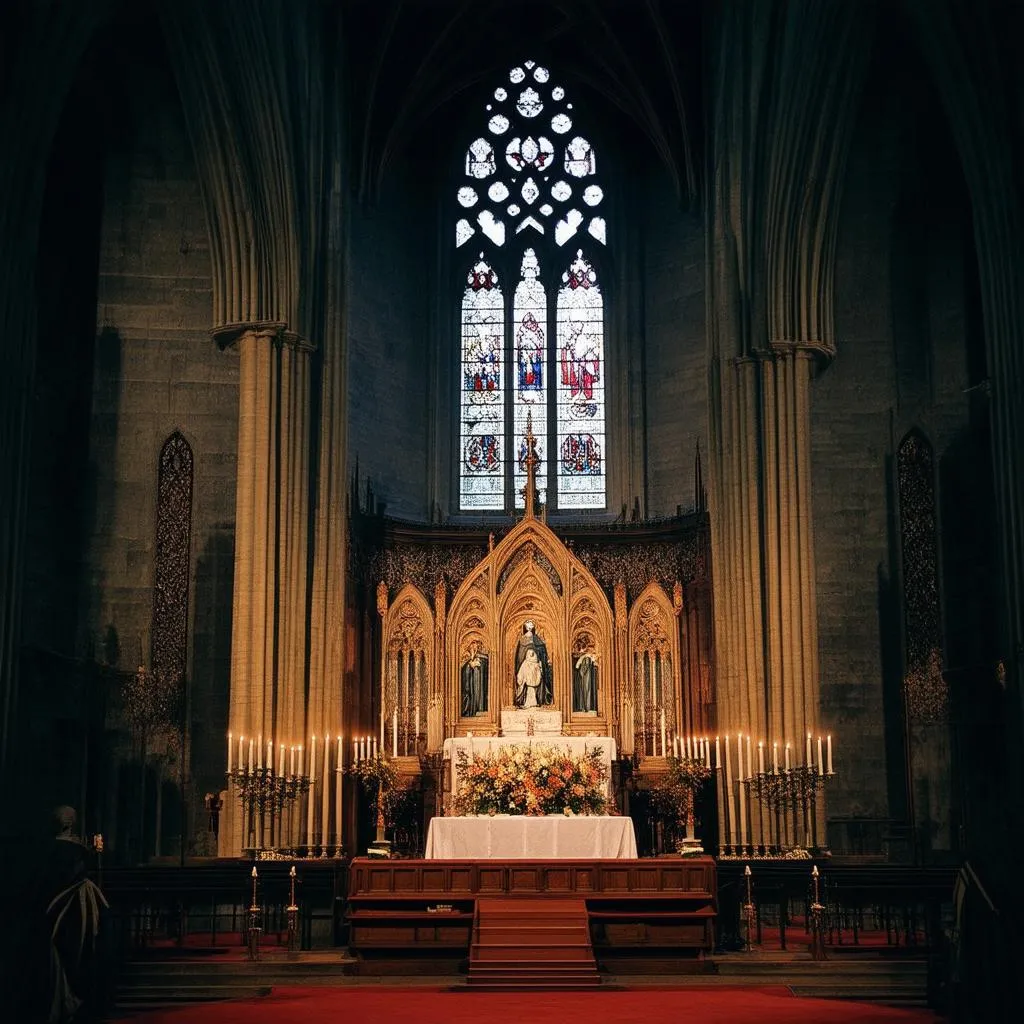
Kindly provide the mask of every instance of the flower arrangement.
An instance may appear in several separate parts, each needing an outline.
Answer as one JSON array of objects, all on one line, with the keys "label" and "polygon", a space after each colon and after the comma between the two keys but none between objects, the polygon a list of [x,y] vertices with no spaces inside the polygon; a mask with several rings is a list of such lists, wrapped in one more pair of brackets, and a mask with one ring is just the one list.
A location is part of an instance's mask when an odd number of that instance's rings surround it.
[{"label": "flower arrangement", "polygon": [[464,750],[458,754],[459,785],[454,800],[454,810],[457,815],[502,814],[538,816],[547,815],[595,815],[605,812],[604,784],[607,780],[607,770],[602,761],[602,753],[599,747],[579,757],[552,747],[539,745],[531,747],[506,747],[469,759]]}]

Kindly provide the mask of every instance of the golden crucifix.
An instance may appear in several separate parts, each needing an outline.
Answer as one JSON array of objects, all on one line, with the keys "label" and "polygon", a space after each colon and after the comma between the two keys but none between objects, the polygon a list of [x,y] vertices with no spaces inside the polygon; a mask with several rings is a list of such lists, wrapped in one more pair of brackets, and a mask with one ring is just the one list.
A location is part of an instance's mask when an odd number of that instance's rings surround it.
[{"label": "golden crucifix", "polygon": [[535,447],[536,439],[532,431],[532,411],[528,411],[526,426],[526,455],[524,461],[526,473],[526,483],[523,491],[525,502],[525,516],[531,519],[534,515],[536,488],[535,476],[540,460]]}]

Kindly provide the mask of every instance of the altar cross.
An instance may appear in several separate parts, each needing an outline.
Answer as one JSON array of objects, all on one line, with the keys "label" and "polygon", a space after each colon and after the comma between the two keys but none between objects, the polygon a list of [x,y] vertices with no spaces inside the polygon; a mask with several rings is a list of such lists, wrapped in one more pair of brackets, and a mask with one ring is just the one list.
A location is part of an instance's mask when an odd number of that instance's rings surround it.
[{"label": "altar cross", "polygon": [[536,483],[535,476],[540,460],[535,447],[536,439],[532,431],[532,411],[528,411],[526,426],[526,455],[524,461],[526,473],[526,483],[522,491],[525,501],[525,516],[531,519],[534,515],[536,492]]}]

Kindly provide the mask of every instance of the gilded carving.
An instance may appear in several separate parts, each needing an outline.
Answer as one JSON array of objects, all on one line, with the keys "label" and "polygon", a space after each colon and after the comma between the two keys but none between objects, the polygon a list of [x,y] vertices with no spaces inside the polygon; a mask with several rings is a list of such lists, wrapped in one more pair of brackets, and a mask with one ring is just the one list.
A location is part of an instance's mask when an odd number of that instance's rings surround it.
[{"label": "gilded carving", "polygon": [[388,608],[388,588],[385,582],[380,581],[377,586],[376,596],[377,598],[377,612],[382,618],[386,615]]},{"label": "gilded carving", "polygon": [[445,582],[440,578],[435,585],[434,605],[435,615],[435,628],[438,635],[443,634],[445,628],[446,616],[446,600],[447,594]]}]

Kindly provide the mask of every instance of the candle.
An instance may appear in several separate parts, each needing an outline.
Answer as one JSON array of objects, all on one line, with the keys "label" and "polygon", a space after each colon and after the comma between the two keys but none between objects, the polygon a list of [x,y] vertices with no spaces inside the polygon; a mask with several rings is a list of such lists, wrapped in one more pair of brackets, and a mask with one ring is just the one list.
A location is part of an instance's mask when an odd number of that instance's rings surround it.
[{"label": "candle", "polygon": [[251,774],[253,770],[254,759],[253,742],[254,744],[253,738],[250,737],[248,751],[248,760],[247,764],[249,773]]},{"label": "candle", "polygon": [[716,736],[715,743],[715,768],[721,768],[720,745],[720,740],[719,736]]},{"label": "candle", "polygon": [[340,733],[337,738],[338,750],[335,780],[335,844],[337,848],[336,855],[341,857],[342,827],[342,750],[342,737]]},{"label": "candle", "polygon": [[393,757],[398,757],[398,712],[396,707],[393,713],[392,721]]},{"label": "candle", "polygon": [[784,755],[785,761],[785,771],[789,772],[791,768],[790,757],[790,749],[791,745],[788,741],[785,745]]},{"label": "candle", "polygon": [[293,778],[296,773],[296,747],[293,743],[290,748],[290,769],[289,773]]},{"label": "candle", "polygon": [[307,793],[307,846],[309,855],[312,855],[314,832],[314,797],[315,787],[313,783],[315,775],[315,737],[311,750],[311,778]]},{"label": "candle", "polygon": [[710,741],[706,736],[704,739],[705,763],[706,768],[711,769]]},{"label": "candle", "polygon": [[806,741],[806,753],[805,766],[809,768],[812,766],[812,735],[808,731]]},{"label": "candle", "polygon": [[300,777],[304,774],[304,749],[302,744],[298,744],[298,773]]},{"label": "candle", "polygon": [[778,775],[778,742],[773,740],[773,754],[772,758],[773,766],[773,773]]},{"label": "candle", "polygon": [[323,746],[323,779],[321,793],[322,798],[321,815],[321,845],[325,848],[328,842],[330,808],[329,799],[331,778],[329,772],[329,761],[330,739],[329,734],[325,734]]},{"label": "candle", "polygon": [[749,772],[749,750],[748,748],[746,764],[744,762],[744,752],[743,735],[739,734],[737,739],[738,759],[737,775],[738,787],[738,808],[739,820],[738,829],[740,846],[745,848],[747,835],[746,828],[746,797],[745,788],[743,784]]},{"label": "candle", "polygon": [[244,770],[243,745],[244,737],[240,734],[238,741],[238,756],[237,754],[238,768],[240,771]]},{"label": "candle", "polygon": [[353,738],[353,763],[358,764],[360,760],[359,755],[359,742],[358,738]]},{"label": "candle", "polygon": [[278,775],[284,776],[285,772],[285,744],[281,743],[279,747]]},{"label": "candle", "polygon": [[820,734],[817,739],[818,775],[824,775],[824,766],[822,746],[822,739]]},{"label": "candle", "polygon": [[273,743],[272,739],[268,739],[267,744],[267,755],[266,766],[268,771],[273,775]]},{"label": "candle", "polygon": [[[375,761],[379,756],[378,751],[378,745],[377,738],[378,737],[374,736],[372,742],[372,757]],[[366,741],[367,747],[369,747],[369,742],[368,738]]]},{"label": "candle", "polygon": [[315,782],[316,778],[316,736],[314,733],[311,738],[311,749],[310,772],[310,780],[311,784]]},{"label": "candle", "polygon": [[735,842],[735,826],[734,822],[735,814],[733,803],[729,736],[725,735],[725,789],[726,823],[730,842]]},{"label": "candle", "polygon": [[759,765],[759,774],[764,775],[765,773],[764,750],[764,745],[763,741],[759,741],[758,745]]},{"label": "candle", "polygon": [[830,733],[827,737],[827,774],[831,775],[835,773],[833,771],[832,752],[832,745],[831,736]]},{"label": "candle", "polygon": [[232,769],[233,736],[229,730],[228,734],[227,751],[227,774],[231,775]]},{"label": "candle", "polygon": [[263,741],[262,734],[259,734],[257,741],[257,769],[262,771],[263,765]]}]

